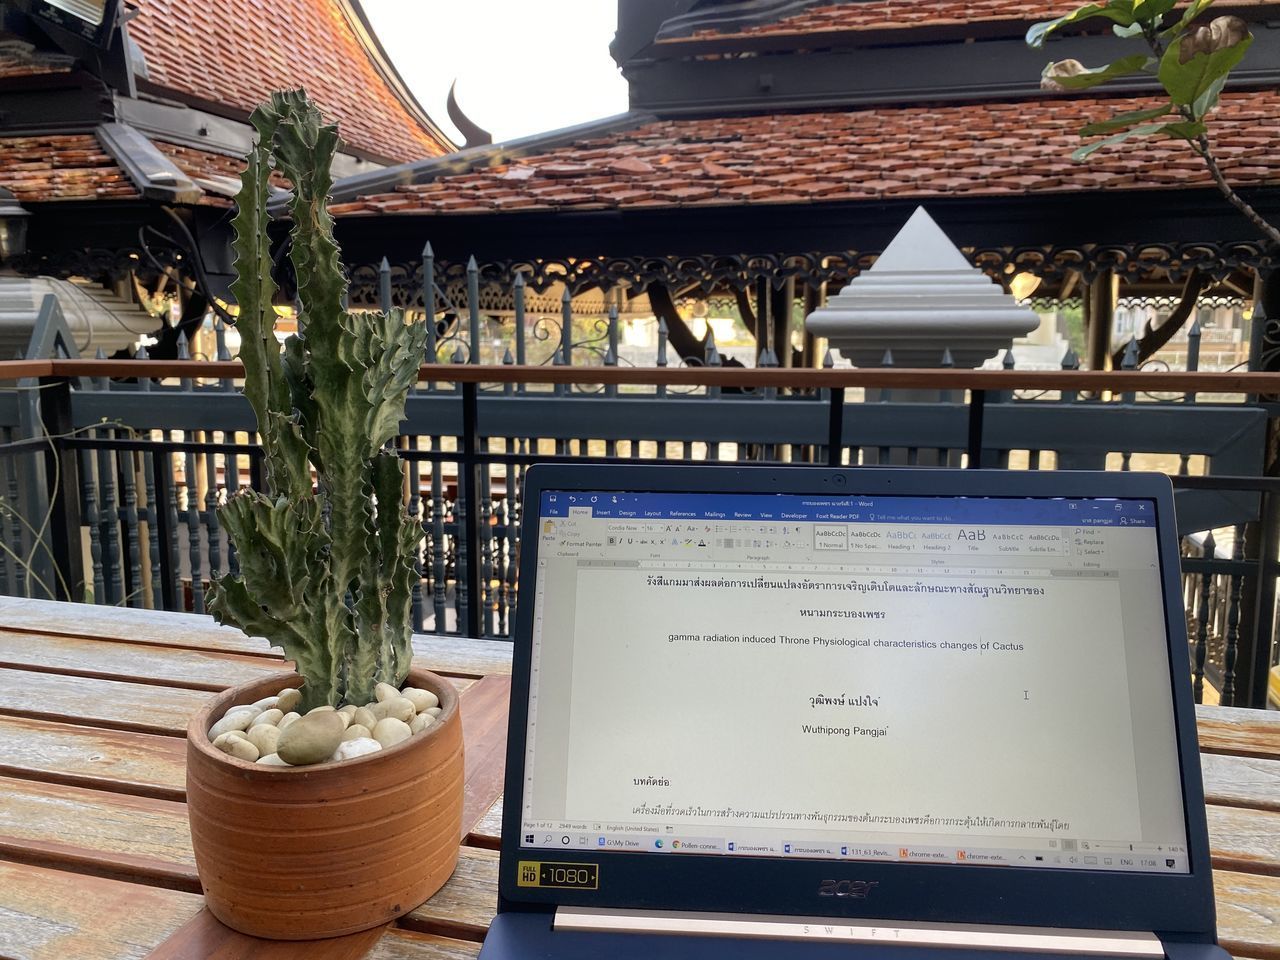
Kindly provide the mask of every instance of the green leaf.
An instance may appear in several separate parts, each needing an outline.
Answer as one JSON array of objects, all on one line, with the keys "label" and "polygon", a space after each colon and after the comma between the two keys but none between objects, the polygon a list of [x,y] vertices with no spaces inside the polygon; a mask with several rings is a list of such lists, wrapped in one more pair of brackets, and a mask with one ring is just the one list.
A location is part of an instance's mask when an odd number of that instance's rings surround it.
[{"label": "green leaf", "polygon": [[1196,139],[1207,132],[1207,126],[1201,121],[1180,121],[1163,125],[1157,133],[1173,138],[1183,139],[1191,141]]},{"label": "green leaf", "polygon": [[1087,125],[1080,130],[1081,136],[1092,136],[1104,134],[1129,127],[1135,124],[1154,119],[1169,114],[1173,109],[1173,104],[1165,104],[1158,107],[1119,114],[1108,119]]},{"label": "green leaf", "polygon": [[1116,36],[1127,39],[1132,37],[1141,35],[1145,26],[1141,21],[1137,21],[1126,26],[1115,24],[1112,29]]},{"label": "green leaf", "polygon": [[1209,53],[1198,53],[1185,63],[1180,63],[1180,44],[1176,43],[1169,46],[1161,60],[1158,76],[1174,104],[1191,106],[1220,80],[1224,80],[1229,72],[1244,56],[1252,42],[1253,38],[1251,34],[1235,44]]},{"label": "green leaf", "polygon": [[1198,120],[1202,119],[1207,116],[1212,109],[1217,106],[1220,96],[1229,76],[1225,74],[1212,83],[1196,100],[1192,106],[1192,114]]},{"label": "green leaf", "polygon": [[1167,39],[1175,36],[1183,31],[1197,18],[1215,2],[1215,0],[1194,0],[1183,13],[1181,19],[1161,34],[1162,38]]},{"label": "green leaf", "polygon": [[1134,22],[1133,9],[1135,0],[1112,0],[1108,2],[1086,4],[1067,14],[1054,20],[1037,23],[1029,29],[1025,39],[1028,46],[1039,48],[1050,35],[1064,27],[1085,21],[1095,17],[1105,17],[1122,26],[1128,26]]},{"label": "green leaf", "polygon": [[1136,0],[1132,11],[1135,21],[1158,25],[1159,21],[1176,6],[1178,0]]},{"label": "green leaf", "polygon": [[1151,59],[1146,54],[1135,54],[1123,58],[1101,67],[1086,69],[1078,73],[1067,75],[1050,75],[1055,63],[1049,64],[1042,73],[1042,78],[1061,88],[1071,90],[1087,89],[1119,77],[1131,75],[1141,71]]},{"label": "green leaf", "polygon": [[1098,150],[1111,145],[1117,144],[1136,136],[1148,136],[1156,133],[1165,125],[1161,124],[1149,124],[1135,127],[1104,139],[1088,144],[1076,149],[1072,154],[1072,158],[1077,161],[1083,160]]}]

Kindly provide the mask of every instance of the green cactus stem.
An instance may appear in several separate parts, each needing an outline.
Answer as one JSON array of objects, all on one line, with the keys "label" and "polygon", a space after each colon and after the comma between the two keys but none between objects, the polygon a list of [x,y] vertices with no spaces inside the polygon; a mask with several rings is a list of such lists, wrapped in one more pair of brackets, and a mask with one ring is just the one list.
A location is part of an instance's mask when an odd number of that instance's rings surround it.
[{"label": "green cactus stem", "polygon": [[[404,508],[404,470],[398,457],[384,448],[396,435],[424,349],[425,325],[407,322],[403,312],[349,312],[343,308],[346,286],[327,203],[338,134],[301,90],[275,94],[250,117],[258,137],[242,179],[234,223],[237,278],[232,288],[238,307],[245,394],[255,414],[265,456],[266,492],[243,490],[232,496],[218,514],[238,552],[240,572],[214,582],[208,606],[216,618],[281,647],[304,679],[302,708],[371,701],[376,682],[403,683],[411,662],[411,594],[420,527]],[[298,285],[298,331],[280,348],[276,338],[267,213],[268,183],[274,164],[293,185],[290,257]]]}]

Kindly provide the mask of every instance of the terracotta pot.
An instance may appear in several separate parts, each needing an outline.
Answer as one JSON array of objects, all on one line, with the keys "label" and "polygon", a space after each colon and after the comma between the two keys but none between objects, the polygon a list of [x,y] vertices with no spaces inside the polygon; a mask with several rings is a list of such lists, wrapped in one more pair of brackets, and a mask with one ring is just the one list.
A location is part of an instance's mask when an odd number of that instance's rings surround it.
[{"label": "terracotta pot", "polygon": [[238,760],[213,748],[206,732],[232,705],[251,703],[301,682],[298,674],[282,674],[236,687],[219,696],[192,718],[187,735],[187,802],[195,857],[208,908],[227,926],[252,936],[286,940],[307,940],[339,936],[374,927],[407,913],[434,894],[453,872],[459,852],[463,795],[463,743],[458,694],[450,682],[428,671],[411,670],[407,684],[437,693],[442,711],[437,724],[394,747],[351,760],[300,767],[269,767]]}]

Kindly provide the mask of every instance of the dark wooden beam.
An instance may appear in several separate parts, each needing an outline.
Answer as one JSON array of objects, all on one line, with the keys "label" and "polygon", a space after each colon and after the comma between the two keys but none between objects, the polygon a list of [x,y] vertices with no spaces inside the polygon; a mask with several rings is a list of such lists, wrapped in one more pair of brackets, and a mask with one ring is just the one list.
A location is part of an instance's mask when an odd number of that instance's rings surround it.
[{"label": "dark wooden beam", "polygon": [[[968,390],[1039,390],[1189,392],[1280,394],[1280,373],[1226,372],[1004,370],[916,369],[905,368],[765,369],[738,367],[607,367],[439,364],[420,367],[420,381],[495,384],[501,383],[584,384],[775,387],[804,389],[869,387],[874,388]],[[0,361],[0,382],[29,377],[187,378],[218,379],[243,377],[243,366],[237,361],[78,360]]]},{"label": "dark wooden beam", "polygon": [[1110,351],[1111,334],[1117,297],[1117,278],[1112,270],[1104,270],[1086,285],[1086,295],[1084,299],[1084,317],[1087,345],[1087,365],[1090,370],[1099,371],[1106,369]]},{"label": "dark wooden beam", "polygon": [[693,358],[702,359],[704,351],[702,343],[692,332],[677,309],[675,302],[666,286],[654,283],[650,285],[647,292],[650,305],[656,316],[665,321],[668,329],[668,343],[684,361]]}]

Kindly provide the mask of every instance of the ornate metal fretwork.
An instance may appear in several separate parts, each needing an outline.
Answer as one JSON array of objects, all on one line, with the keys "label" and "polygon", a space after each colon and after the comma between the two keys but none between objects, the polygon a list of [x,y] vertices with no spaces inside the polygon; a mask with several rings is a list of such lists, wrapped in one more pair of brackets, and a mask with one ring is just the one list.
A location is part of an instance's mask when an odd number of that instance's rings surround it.
[{"label": "ornate metal fretwork", "polygon": [[155,245],[144,251],[141,247],[126,247],[114,249],[98,248],[59,251],[55,253],[29,254],[21,258],[14,265],[19,273],[29,276],[51,276],[63,279],[78,277],[106,283],[113,283],[135,276],[145,283],[153,281],[163,269],[167,271],[184,267],[181,252],[167,245]]},{"label": "ornate metal fretwork", "polygon": [[[481,309],[495,313],[511,309],[511,285],[517,272],[525,275],[528,309],[549,314],[557,308],[553,297],[538,303],[539,296],[564,285],[575,298],[593,291],[607,292],[620,287],[639,294],[656,282],[679,294],[707,296],[750,288],[763,278],[777,290],[791,280],[800,288],[837,290],[875,262],[878,252],[836,251],[824,253],[523,259],[487,261],[480,264]],[[1243,269],[1258,271],[1275,266],[1279,258],[1259,242],[1018,247],[988,247],[966,250],[972,262],[1002,284],[1021,273],[1032,274],[1056,289],[1073,276],[1087,283],[1106,270],[1115,271],[1123,281],[1158,280],[1178,285],[1195,268],[1220,281]],[[422,266],[419,260],[391,264],[391,285],[396,304],[422,308]],[[362,306],[376,305],[379,295],[378,264],[360,264],[352,270],[351,303]],[[435,261],[437,283],[445,292],[465,290],[465,264]]]}]

